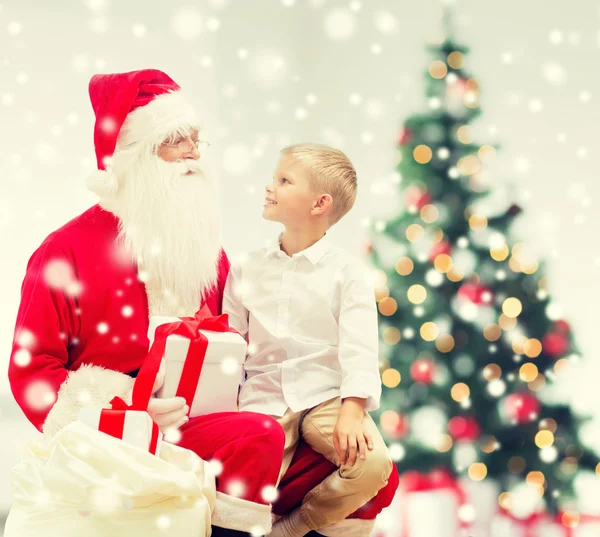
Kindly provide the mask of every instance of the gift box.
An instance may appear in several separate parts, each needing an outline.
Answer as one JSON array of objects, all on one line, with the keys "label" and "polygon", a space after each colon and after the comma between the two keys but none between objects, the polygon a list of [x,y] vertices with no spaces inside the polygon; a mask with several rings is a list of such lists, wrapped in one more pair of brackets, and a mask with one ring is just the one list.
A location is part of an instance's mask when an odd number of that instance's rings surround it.
[{"label": "gift box", "polygon": [[155,455],[159,456],[162,442],[162,433],[146,411],[96,408],[81,408],[79,416],[79,421],[90,427],[122,440],[127,443]]},{"label": "gift box", "polygon": [[572,513],[563,513],[559,512],[553,519],[548,518],[544,520],[538,525],[535,537],[600,537],[600,515],[595,515]]},{"label": "gift box", "polygon": [[159,348],[164,347],[165,373],[164,383],[157,393],[156,397],[165,398],[179,396],[184,397],[190,409],[188,416],[192,417],[219,412],[232,412],[238,409],[237,400],[246,352],[246,341],[234,330],[228,327],[228,315],[213,317],[207,309],[203,308],[195,317],[184,318],[157,316],[151,316],[148,335],[151,345],[155,342],[160,343]]},{"label": "gift box", "polygon": [[399,535],[403,537],[458,537],[469,534],[464,532],[468,526],[459,516],[462,509],[467,506],[465,494],[455,477],[445,469],[437,469],[425,474],[414,471],[410,471],[403,474],[400,479],[400,486],[398,490],[400,511],[398,518],[400,522]]}]

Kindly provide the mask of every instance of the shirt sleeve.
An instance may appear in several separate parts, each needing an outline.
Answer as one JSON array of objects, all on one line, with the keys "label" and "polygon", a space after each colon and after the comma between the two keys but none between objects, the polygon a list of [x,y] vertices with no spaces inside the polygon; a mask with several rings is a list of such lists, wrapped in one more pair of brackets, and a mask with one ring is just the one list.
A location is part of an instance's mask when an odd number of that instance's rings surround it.
[{"label": "shirt sleeve", "polygon": [[[223,295],[223,313],[228,314],[230,326],[239,332],[242,337],[248,342],[249,313],[243,304],[242,295],[242,286],[241,265],[235,262],[230,268]],[[240,389],[246,378],[245,369],[242,368],[240,379]]]},{"label": "shirt sleeve", "polygon": [[350,265],[343,271],[342,276],[339,324],[339,357],[342,373],[341,398],[357,397],[366,399],[366,411],[379,409],[381,394],[381,379],[379,371],[379,344],[377,311],[374,288],[365,266],[357,262],[355,265]]},{"label": "shirt sleeve", "polygon": [[60,386],[66,380],[68,372],[68,345],[76,335],[76,290],[74,269],[64,253],[46,241],[30,258],[21,290],[21,300],[17,315],[16,325],[8,372],[10,386],[16,401],[26,416],[37,429],[41,431],[44,422],[57,397]]},{"label": "shirt sleeve", "polygon": [[228,314],[230,326],[236,330],[248,341],[248,319],[249,313],[243,303],[242,294],[242,272],[240,263],[236,263],[231,266],[227,279],[223,296],[223,313]]}]

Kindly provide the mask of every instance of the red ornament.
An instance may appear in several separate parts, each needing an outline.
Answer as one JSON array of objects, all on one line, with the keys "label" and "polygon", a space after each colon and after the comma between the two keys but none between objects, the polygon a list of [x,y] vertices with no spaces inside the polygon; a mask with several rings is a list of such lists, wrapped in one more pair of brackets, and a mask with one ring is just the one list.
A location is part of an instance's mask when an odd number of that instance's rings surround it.
[{"label": "red ornament", "polygon": [[554,323],[554,332],[561,334],[565,336],[569,334],[571,330],[570,324],[567,321],[563,320],[559,320]]},{"label": "red ornament", "polygon": [[447,89],[447,93],[451,98],[458,99],[463,99],[466,92],[469,89],[467,79],[459,78],[452,83],[453,84],[448,84]]},{"label": "red ornament", "polygon": [[372,242],[367,240],[368,241],[364,241],[362,245],[362,249],[364,254],[371,254],[373,251],[373,247]]},{"label": "red ornament", "polygon": [[481,429],[475,418],[469,416],[467,417],[455,416],[448,422],[448,430],[452,438],[456,441],[471,442],[476,440],[480,437]]},{"label": "red ornament", "polygon": [[539,416],[541,405],[538,399],[531,394],[525,393],[515,393],[508,396],[502,400],[502,413],[509,422],[516,422],[519,424],[525,424],[536,420]]},{"label": "red ornament", "polygon": [[433,246],[430,252],[429,260],[432,262],[436,259],[436,257],[442,254],[450,255],[452,250],[451,245],[445,240],[443,240]]},{"label": "red ornament", "polygon": [[569,342],[565,335],[552,332],[545,335],[542,340],[542,347],[544,352],[554,358],[557,358],[564,355],[567,351],[569,346]]},{"label": "red ornament", "polygon": [[400,439],[404,437],[409,431],[409,419],[407,415],[400,413],[399,415],[399,419],[396,425],[395,429],[389,436],[395,439]]},{"label": "red ornament", "polygon": [[493,295],[490,288],[480,284],[466,282],[459,289],[457,295],[460,299],[464,299],[478,305],[486,304],[487,305],[491,303],[493,299]]},{"label": "red ornament", "polygon": [[415,382],[424,384],[428,385],[432,383],[435,370],[435,364],[432,360],[426,359],[419,359],[414,361],[410,369],[410,374],[412,378]]},{"label": "red ornament", "polygon": [[407,144],[411,142],[413,138],[413,134],[411,130],[403,127],[400,131],[397,142],[398,142],[398,145],[403,145]]},{"label": "red ornament", "polygon": [[411,186],[406,189],[404,193],[405,203],[408,208],[414,206],[420,211],[423,207],[431,202],[433,198],[427,191],[415,186]]}]

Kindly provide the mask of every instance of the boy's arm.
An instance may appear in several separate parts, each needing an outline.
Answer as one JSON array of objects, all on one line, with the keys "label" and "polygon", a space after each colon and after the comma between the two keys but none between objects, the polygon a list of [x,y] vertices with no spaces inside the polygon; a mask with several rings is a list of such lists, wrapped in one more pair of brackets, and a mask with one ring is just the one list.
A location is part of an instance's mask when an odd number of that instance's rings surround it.
[{"label": "boy's arm", "polygon": [[378,320],[374,289],[366,269],[361,263],[356,265],[348,266],[343,274],[339,323],[339,357],[342,373],[341,396],[342,400],[352,400],[356,403],[361,403],[354,398],[365,399],[365,411],[376,410],[379,406],[381,394],[381,378],[379,372],[379,353]]},{"label": "boy's arm", "polygon": [[242,284],[241,267],[237,262],[231,266],[226,282],[223,297],[222,310],[223,314],[228,314],[230,326],[236,330],[248,341],[248,317],[249,313],[243,304],[242,295]]},{"label": "boy's arm", "polygon": [[[230,267],[223,294],[222,313],[229,315],[229,325],[240,333],[248,343],[248,317],[249,313],[243,304],[242,298],[241,275],[241,267],[237,262]],[[245,380],[245,370],[242,368],[240,380],[240,389]]]}]

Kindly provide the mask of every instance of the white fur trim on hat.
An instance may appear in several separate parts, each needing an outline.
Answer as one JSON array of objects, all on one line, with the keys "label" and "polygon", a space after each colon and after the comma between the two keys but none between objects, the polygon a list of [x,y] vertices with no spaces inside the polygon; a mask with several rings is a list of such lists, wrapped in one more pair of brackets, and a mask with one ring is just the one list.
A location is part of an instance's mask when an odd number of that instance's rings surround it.
[{"label": "white fur trim on hat", "polygon": [[270,533],[272,524],[271,517],[271,505],[260,504],[227,495],[217,490],[215,507],[212,514],[211,525],[233,530],[250,532],[254,529],[259,530],[266,534]]},{"label": "white fur trim on hat", "polygon": [[46,438],[51,438],[64,427],[78,419],[80,409],[84,407],[99,407],[110,408],[110,400],[117,395],[130,404],[134,379],[123,373],[97,366],[84,365],[75,371],[70,372],[67,378],[60,387],[57,400],[51,409],[43,425],[43,431]]},{"label": "white fur trim on hat", "polygon": [[126,146],[132,143],[143,141],[158,145],[170,134],[185,126],[199,126],[199,119],[195,109],[184,96],[183,92],[179,90],[157,96],[147,104],[134,110],[128,114],[120,130],[117,142],[117,148]]},{"label": "white fur trim on hat", "polygon": [[113,197],[116,193],[118,189],[118,178],[108,169],[106,170],[95,170],[89,174],[86,180],[86,185],[88,189],[100,197],[104,199]]}]

